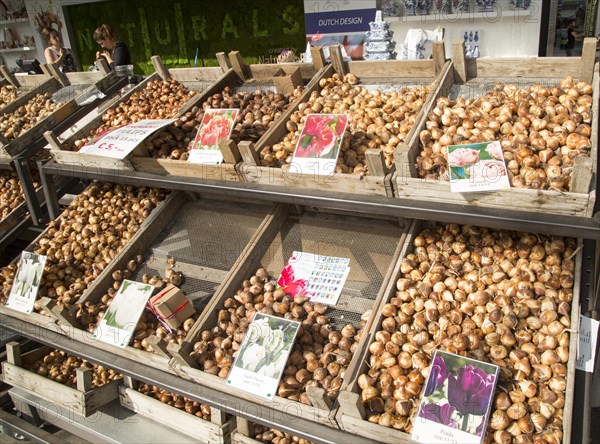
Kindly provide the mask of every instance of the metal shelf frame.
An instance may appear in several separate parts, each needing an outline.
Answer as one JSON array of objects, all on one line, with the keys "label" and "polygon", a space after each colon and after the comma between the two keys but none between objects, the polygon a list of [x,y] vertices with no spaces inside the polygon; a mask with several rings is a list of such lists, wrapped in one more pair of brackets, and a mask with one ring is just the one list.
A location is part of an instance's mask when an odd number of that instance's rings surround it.
[{"label": "metal shelf frame", "polygon": [[[388,217],[404,217],[431,220],[446,223],[466,223],[494,228],[536,232],[552,235],[569,236],[584,239],[584,263],[582,281],[582,314],[597,315],[600,310],[598,297],[595,293],[598,278],[595,257],[600,244],[600,219],[543,214],[505,209],[485,209],[469,206],[422,202],[415,200],[309,190],[298,190],[276,186],[206,180],[88,167],[58,165],[51,160],[39,168],[48,204],[52,218],[57,217],[58,206],[51,190],[54,176],[106,181],[135,185],[152,186],[203,194],[287,203],[309,207],[315,210],[330,210]],[[5,315],[0,315],[0,324],[22,335],[116,370],[141,381],[161,387],[251,421],[320,443],[360,443],[373,441],[300,418],[287,416],[284,409],[273,409],[233,396],[210,387],[205,387],[106,351],[57,335],[44,335],[39,328]],[[590,421],[589,396],[591,381],[589,375],[578,371],[576,376],[575,397],[573,417],[572,442],[589,442]]]}]

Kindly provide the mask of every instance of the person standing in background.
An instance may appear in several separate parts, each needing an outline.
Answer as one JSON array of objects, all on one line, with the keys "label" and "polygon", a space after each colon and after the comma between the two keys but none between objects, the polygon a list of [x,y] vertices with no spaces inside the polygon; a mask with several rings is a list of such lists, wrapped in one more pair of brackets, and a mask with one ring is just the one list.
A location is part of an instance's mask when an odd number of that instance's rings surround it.
[{"label": "person standing in background", "polygon": [[58,62],[59,69],[64,73],[77,71],[73,56],[67,48],[63,47],[60,33],[54,29],[50,28],[44,28],[41,33],[42,37],[48,46],[44,52],[46,63],[51,64]]},{"label": "person standing in background", "polygon": [[97,51],[96,58],[104,57],[112,69],[118,66],[131,64],[131,57],[129,49],[125,43],[118,41],[111,27],[105,24],[103,24],[95,30],[93,37],[96,42],[103,48],[106,50],[102,51]]},{"label": "person standing in background", "polygon": [[571,20],[568,27],[567,34],[567,39],[566,52],[567,56],[573,56],[573,50],[575,45],[575,41],[579,41],[583,39],[584,34],[576,31],[577,24],[576,20]]}]

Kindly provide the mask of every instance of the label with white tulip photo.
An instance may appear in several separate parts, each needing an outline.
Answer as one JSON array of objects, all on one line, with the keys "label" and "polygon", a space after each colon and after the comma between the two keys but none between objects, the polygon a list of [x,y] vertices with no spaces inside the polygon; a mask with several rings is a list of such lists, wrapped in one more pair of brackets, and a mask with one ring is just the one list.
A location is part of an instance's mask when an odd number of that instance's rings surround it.
[{"label": "label with white tulip photo", "polygon": [[230,372],[227,378],[227,384],[245,391],[253,393],[268,399],[272,399],[276,396],[278,386],[301,323],[261,313],[256,313],[253,322],[249,325],[248,330],[237,354]]},{"label": "label with white tulip photo", "polygon": [[451,192],[476,192],[506,189],[510,189],[510,183],[500,141],[479,143],[448,146],[448,163],[450,179]]},{"label": "label with white tulip photo", "polygon": [[595,357],[598,332],[600,322],[580,314],[579,332],[576,365],[576,369],[592,373],[594,372]]},{"label": "label with white tulip photo", "polygon": [[123,348],[128,345],[149,298],[152,294],[155,288],[154,286],[124,279],[122,284],[105,314],[95,331],[93,337],[100,341]]},{"label": "label with white tulip photo", "polygon": [[42,255],[38,255],[34,253],[23,251],[21,257],[16,275],[8,298],[6,303],[6,307],[25,313],[32,313],[37,296],[47,257]]}]

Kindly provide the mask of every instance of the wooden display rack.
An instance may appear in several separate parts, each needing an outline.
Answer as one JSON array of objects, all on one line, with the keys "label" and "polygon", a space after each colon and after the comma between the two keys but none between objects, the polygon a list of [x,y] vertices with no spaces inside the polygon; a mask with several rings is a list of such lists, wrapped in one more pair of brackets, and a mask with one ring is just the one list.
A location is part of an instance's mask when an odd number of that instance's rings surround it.
[{"label": "wooden display rack", "polygon": [[[53,65],[42,65],[48,74],[39,75],[13,76],[4,66],[0,66],[0,70],[8,82],[23,91],[18,98],[0,109],[0,116],[13,112],[30,101],[35,95],[45,93],[54,94],[72,85],[87,85],[94,86],[100,91],[105,93],[115,86],[119,80],[114,72],[104,71],[97,73],[75,73],[64,74]],[[15,139],[9,142],[0,136],[0,158],[9,158],[17,155],[29,148],[31,144],[42,138],[44,133],[71,118],[73,114],[88,109],[89,105],[79,105],[79,99],[83,95],[75,94],[70,97],[52,113]],[[74,74],[70,78],[69,74]]]},{"label": "wooden display rack", "polygon": [[[256,64],[246,65],[238,51],[231,51],[227,56],[223,53],[218,53],[217,58],[225,73],[195,100],[195,104],[200,106],[216,93],[220,93],[225,87],[229,87],[234,91],[239,86],[262,88],[266,86],[275,87],[278,92],[287,93],[292,91],[296,86],[309,83],[317,72],[314,64],[291,63],[272,65],[262,65]],[[157,159],[134,154],[131,158],[131,162],[135,170],[154,174],[179,176],[230,181],[240,181],[241,177],[237,170],[244,154],[242,150],[251,143],[241,141],[238,147],[233,140],[226,140],[219,145],[225,162],[221,165],[203,164],[197,164],[184,161],[169,159]],[[177,80],[176,73],[180,73],[182,81],[189,76],[194,77],[199,70],[207,68],[182,68],[169,70]],[[267,138],[269,133],[278,124],[274,124],[261,139]],[[288,114],[286,111],[279,120],[283,121]],[[166,68],[156,68],[158,72],[165,72]]]},{"label": "wooden display rack", "polygon": [[[170,364],[180,377],[236,395],[243,399],[249,399],[266,407],[280,410],[284,408],[287,413],[338,428],[335,418],[337,403],[330,400],[322,388],[311,387],[306,391],[312,405],[307,405],[277,396],[271,401],[257,395],[231,387],[223,379],[200,370],[190,354],[196,341],[203,330],[210,329],[216,325],[219,310],[223,308],[225,299],[231,297],[258,268],[265,267],[271,276],[278,276],[287,261],[292,250],[328,254],[328,246],[321,241],[321,236],[335,242],[332,238],[344,235],[355,240],[350,242],[341,239],[335,251],[336,256],[351,258],[350,266],[351,272],[339,301],[332,309],[342,309],[350,323],[353,316],[359,318],[366,312],[377,313],[381,298],[396,284],[392,277],[392,271],[398,260],[409,223],[403,219],[389,224],[374,219],[364,220],[313,213],[308,213],[297,216],[292,215],[288,206],[279,204],[265,220],[211,300],[206,308],[181,345],[169,344],[168,351],[174,356]],[[359,363],[354,355],[345,373],[346,377],[342,387],[352,378]],[[375,228],[381,237],[366,246],[355,242],[357,236],[373,239]],[[303,233],[302,245],[294,244],[295,235],[288,236],[297,224]],[[363,261],[368,257],[372,260],[376,257],[373,271]],[[377,250],[385,237],[388,250]],[[362,336],[357,350],[364,348],[366,336]],[[352,280],[360,290],[350,290],[348,285]],[[367,322],[365,331],[369,331],[373,316]]]},{"label": "wooden display rack", "polygon": [[[333,173],[328,175],[306,174],[285,171],[280,168],[261,167],[259,154],[264,147],[272,145],[282,140],[288,132],[286,125],[290,117],[298,108],[301,103],[308,101],[313,91],[322,91],[318,81],[322,78],[330,77],[336,72],[342,74],[353,73],[364,83],[371,83],[381,81],[386,84],[424,82],[433,83],[435,89],[444,72],[451,66],[445,60],[443,43],[439,42],[434,45],[434,58],[430,60],[402,61],[356,61],[344,62],[339,45],[330,47],[332,64],[327,66],[319,47],[313,53],[316,67],[323,67],[319,74],[308,87],[302,96],[255,146],[251,144],[240,144],[239,148],[243,158],[243,163],[240,168],[240,172],[246,182],[274,185],[286,187],[347,192],[360,194],[392,196],[392,180],[393,166],[391,171],[387,168],[380,148],[367,151],[366,156],[369,174],[365,176],[350,174]],[[421,111],[415,121],[420,122],[426,117],[425,110],[433,99],[432,94],[427,99]],[[407,136],[407,140],[412,140],[418,136],[416,123]]]},{"label": "wooden display rack", "polygon": [[[92,130],[98,127],[102,122],[102,117],[108,109],[113,109],[127,100],[133,94],[144,89],[150,82],[171,77],[185,84],[191,82],[206,84],[220,84],[223,80],[224,75],[221,67],[166,69],[159,56],[153,56],[152,61],[156,71],[125,94],[115,96],[102,106],[95,109],[62,134],[57,134],[52,131],[47,131],[44,135],[49,143],[47,147],[55,161],[60,164],[83,166],[91,169],[100,168],[134,171],[133,158],[140,155],[135,151],[122,160],[87,154],[66,150],[63,145],[70,145],[75,141],[87,135]],[[181,107],[175,117],[180,117],[199,103],[204,94],[211,90],[209,90],[195,94]],[[154,165],[159,159],[147,158],[149,164]]]},{"label": "wooden display rack", "polygon": [[[384,317],[380,309],[372,324],[363,348],[358,353],[358,368],[352,379],[338,396],[339,408],[335,417],[343,430],[383,442],[406,443],[415,443],[407,433],[369,422],[366,418],[366,412],[361,400],[361,390],[358,384],[358,377],[369,370],[368,362],[370,357],[369,346],[375,339],[376,333],[380,330]],[[583,249],[581,240],[579,240],[575,262],[573,293],[573,298],[571,302],[571,317],[569,351],[568,369],[563,422],[563,443],[570,443],[575,376],[575,363],[577,356],[577,347],[578,337],[576,333],[579,328],[579,318],[580,308],[579,303],[581,279]],[[414,251],[413,240],[424,228],[431,226],[430,222],[414,220],[408,234],[405,239],[400,258],[396,265],[392,279],[393,285],[379,306],[380,308],[394,297],[396,293],[395,281],[401,276],[400,267],[401,259]]]},{"label": "wooden display rack", "polygon": [[222,411],[211,407],[211,419],[208,421],[159,401],[149,396],[140,393],[137,389],[138,382],[126,376],[124,380],[124,385],[119,386],[119,396],[121,404],[126,408],[136,413],[156,421],[165,426],[176,430],[195,439],[199,442],[210,444],[229,444],[232,431],[235,427],[235,418],[225,415]]},{"label": "wooden display rack", "polygon": [[[453,46],[453,70],[441,81],[430,105],[435,107],[435,101],[441,96],[447,96],[454,84],[462,84],[472,79],[486,80],[490,89],[499,78],[510,78],[518,82],[518,78],[528,78],[533,83],[550,78],[560,78],[570,75],[577,79],[590,82],[593,87],[592,129],[590,157],[579,156],[575,159],[570,192],[517,188],[485,192],[451,193],[449,181],[418,179],[415,166],[420,149],[420,140],[416,136],[398,148],[395,155],[396,171],[393,181],[395,196],[400,198],[493,208],[510,208],[518,210],[587,217],[591,217],[596,197],[596,182],[598,151],[598,131],[600,90],[598,64],[594,65],[596,42],[595,38],[587,38],[584,43],[582,57],[538,58],[464,59],[464,42],[456,42]],[[417,135],[425,128],[426,118],[414,127]]]},{"label": "wooden display rack", "polygon": [[72,388],[26,369],[36,361],[50,352],[54,349],[45,346],[21,355],[19,342],[11,342],[6,345],[7,353],[7,361],[2,362],[2,376],[4,383],[20,388],[61,407],[68,411],[84,417],[90,416],[95,410],[113,400],[118,398],[119,394],[118,388],[121,383],[120,379],[114,380],[100,387],[93,388],[91,381],[91,370],[87,368],[77,368],[77,388]]}]

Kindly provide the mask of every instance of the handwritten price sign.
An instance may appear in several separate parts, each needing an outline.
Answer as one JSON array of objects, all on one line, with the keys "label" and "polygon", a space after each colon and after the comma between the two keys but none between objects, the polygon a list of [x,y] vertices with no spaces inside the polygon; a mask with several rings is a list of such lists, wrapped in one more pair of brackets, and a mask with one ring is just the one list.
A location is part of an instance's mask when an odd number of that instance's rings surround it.
[{"label": "handwritten price sign", "polygon": [[173,123],[176,119],[159,119],[155,120],[144,120],[107,131],[83,146],[79,152],[82,153],[119,159],[123,159],[129,155],[136,147],[152,134],[161,128]]}]

